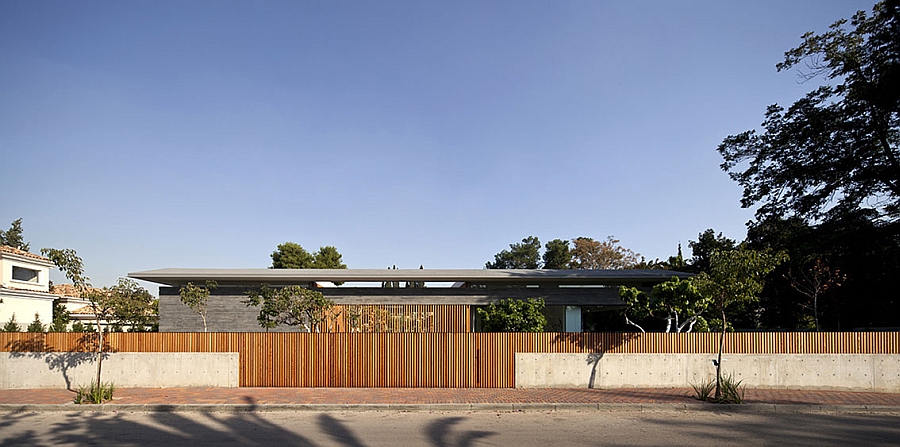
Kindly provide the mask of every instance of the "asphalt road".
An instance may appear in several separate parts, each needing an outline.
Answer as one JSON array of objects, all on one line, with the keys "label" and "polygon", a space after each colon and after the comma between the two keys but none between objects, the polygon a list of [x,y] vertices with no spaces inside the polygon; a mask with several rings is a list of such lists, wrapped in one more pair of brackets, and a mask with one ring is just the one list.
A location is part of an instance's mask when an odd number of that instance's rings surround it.
[{"label": "asphalt road", "polygon": [[678,446],[773,445],[846,446],[850,445],[893,446],[900,444],[900,415],[891,415],[676,412],[639,413],[635,412],[400,412],[376,412],[173,413],[117,413],[103,412],[41,413],[0,413],[0,446],[25,445],[107,445],[167,447],[181,445],[196,447],[229,445],[296,446],[516,446]]}]

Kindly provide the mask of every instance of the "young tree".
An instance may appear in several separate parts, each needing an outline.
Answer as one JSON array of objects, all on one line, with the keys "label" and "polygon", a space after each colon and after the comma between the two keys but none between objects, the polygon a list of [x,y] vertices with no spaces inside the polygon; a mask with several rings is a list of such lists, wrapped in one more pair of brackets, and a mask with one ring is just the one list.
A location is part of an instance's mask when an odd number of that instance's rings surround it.
[{"label": "young tree", "polygon": [[801,45],[786,52],[783,61],[776,66],[779,72],[804,64],[808,70],[800,73],[805,81],[823,76],[826,82],[786,109],[776,104],[768,107],[760,134],[753,130],[727,137],[718,148],[724,160],[721,167],[743,187],[742,207],[758,205],[757,217],[775,216],[786,217],[797,216],[809,221],[816,221],[832,211],[841,213],[861,209],[876,210],[875,219],[897,221],[900,214],[900,86],[900,1],[888,0],[875,4],[871,17],[861,10],[850,19],[849,28],[845,19],[835,22],[826,33],[818,34],[810,32],[803,35]]},{"label": "young tree", "polygon": [[41,253],[50,259],[57,267],[72,283],[81,296],[89,301],[95,319],[96,333],[95,351],[97,368],[95,386],[100,388],[103,356],[103,331],[101,327],[101,320],[109,315],[109,307],[104,293],[90,289],[89,279],[84,273],[83,261],[73,249],[62,249],[42,248]]},{"label": "young tree", "polygon": [[15,313],[13,313],[8,321],[4,325],[2,328],[2,332],[17,332],[21,331],[21,327],[16,320]]},{"label": "young tree", "polygon": [[188,306],[189,308],[200,316],[203,324],[204,332],[208,332],[207,321],[208,301],[211,291],[217,288],[217,281],[207,280],[204,286],[194,286],[190,281],[186,286],[182,286],[179,290],[180,299],[182,303]]},{"label": "young tree", "polygon": [[40,318],[39,313],[35,313],[35,317],[33,321],[26,327],[26,332],[37,333],[41,333],[45,331],[46,326],[41,322]]},{"label": "young tree", "polygon": [[55,299],[53,302],[53,309],[52,307],[53,317],[49,330],[52,332],[67,332],[69,323],[71,320],[70,312],[60,303],[60,299]]},{"label": "young tree", "polygon": [[578,269],[625,269],[633,267],[640,261],[640,255],[619,245],[620,241],[609,235],[605,241],[599,241],[586,237],[580,237],[573,240],[572,258],[571,267]]},{"label": "young tree", "polygon": [[5,245],[28,252],[31,244],[25,242],[22,235],[23,231],[21,224],[22,222],[22,217],[12,222],[10,229],[6,231],[0,230],[0,245]]},{"label": "young tree", "polygon": [[289,286],[281,288],[271,288],[266,284],[262,284],[259,289],[247,292],[248,298],[244,303],[248,306],[260,306],[260,312],[257,319],[261,327],[266,328],[267,331],[280,325],[297,326],[303,326],[307,332],[320,332],[321,324],[328,319],[329,312],[333,306],[333,302],[325,298],[320,292],[297,286]]},{"label": "young tree", "polygon": [[692,279],[701,294],[711,300],[712,305],[721,318],[721,330],[718,354],[715,362],[716,370],[716,399],[720,399],[721,369],[722,355],[724,348],[724,339],[727,326],[726,309],[730,306],[758,301],[758,294],[763,289],[763,278],[779,264],[787,259],[786,254],[760,251],[740,247],[734,250],[716,251],[712,253],[709,271],[700,274]]},{"label": "young tree", "polygon": [[541,246],[539,239],[533,236],[530,236],[523,239],[521,243],[510,244],[510,250],[504,250],[496,254],[493,263],[490,262],[486,263],[485,268],[490,269],[535,269],[539,268],[540,258],[539,253]]},{"label": "young tree", "polygon": [[809,299],[809,304],[804,304],[803,307],[812,311],[815,330],[819,332],[819,310],[818,305],[819,297],[827,291],[835,287],[839,287],[846,278],[838,269],[833,269],[826,264],[821,259],[817,259],[809,269],[801,271],[798,276],[789,271],[786,277],[794,289]]},{"label": "young tree", "polygon": [[542,332],[547,324],[546,318],[542,312],[545,306],[543,298],[530,298],[526,300],[503,299],[484,308],[477,309],[477,313],[482,317],[484,331],[489,332]]},{"label": "young tree", "polygon": [[636,324],[632,318],[639,320],[650,318],[662,319],[666,322],[665,332],[691,332],[711,303],[710,298],[703,296],[691,280],[682,280],[674,276],[671,280],[655,285],[650,295],[633,287],[620,287],[619,294],[627,306],[624,314],[627,323],[638,328],[642,332],[646,332],[640,325]]}]

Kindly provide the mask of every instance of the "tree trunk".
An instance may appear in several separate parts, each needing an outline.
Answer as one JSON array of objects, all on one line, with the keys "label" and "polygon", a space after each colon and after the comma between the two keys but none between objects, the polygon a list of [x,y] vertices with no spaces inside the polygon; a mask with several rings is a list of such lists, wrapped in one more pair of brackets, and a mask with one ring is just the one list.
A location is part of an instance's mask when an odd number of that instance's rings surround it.
[{"label": "tree trunk", "polygon": [[726,320],[724,306],[721,311],[722,321],[722,331],[720,334],[720,340],[717,358],[716,367],[716,378],[715,399],[718,400],[721,398],[721,391],[720,387],[721,383],[721,377],[722,355],[724,348],[724,340],[726,332]]},{"label": "tree trunk", "polygon": [[102,363],[103,339],[103,332],[100,326],[100,321],[99,314],[98,316],[95,307],[95,317],[97,333],[97,341],[96,360],[97,364],[96,379],[96,386],[100,388],[101,380]]}]

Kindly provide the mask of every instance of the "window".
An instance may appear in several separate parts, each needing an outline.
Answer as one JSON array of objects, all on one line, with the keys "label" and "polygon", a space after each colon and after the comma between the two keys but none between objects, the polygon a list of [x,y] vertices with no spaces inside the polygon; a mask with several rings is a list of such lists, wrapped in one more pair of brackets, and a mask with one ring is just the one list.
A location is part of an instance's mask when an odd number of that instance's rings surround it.
[{"label": "window", "polygon": [[16,266],[12,266],[12,279],[20,281],[36,283],[40,281],[38,279],[39,271],[31,269]]}]

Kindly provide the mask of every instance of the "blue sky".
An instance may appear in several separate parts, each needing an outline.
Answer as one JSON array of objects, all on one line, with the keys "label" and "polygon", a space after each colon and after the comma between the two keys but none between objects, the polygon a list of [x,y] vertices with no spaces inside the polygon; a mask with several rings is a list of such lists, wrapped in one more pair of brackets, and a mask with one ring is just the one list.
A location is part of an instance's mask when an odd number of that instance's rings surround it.
[{"label": "blue sky", "polygon": [[723,2],[719,1],[537,1],[440,2],[21,1],[0,1],[0,178],[0,228],[21,217],[34,253],[42,247],[73,248],[81,255],[94,285],[108,285],[127,272],[168,267],[250,268],[268,266],[276,244],[292,240],[312,251],[323,245],[336,245],[350,268],[480,268],[499,251],[531,234],[542,240],[613,236],[648,258],[665,258],[709,227],[741,240],[753,211],[739,208],[740,189],[721,169],[717,146],[725,136],[757,127],[769,103],[788,104],[819,84],[801,84],[795,72],[777,73],[774,67],[805,31],[823,32],[832,22],[874,3],[847,0]]}]

